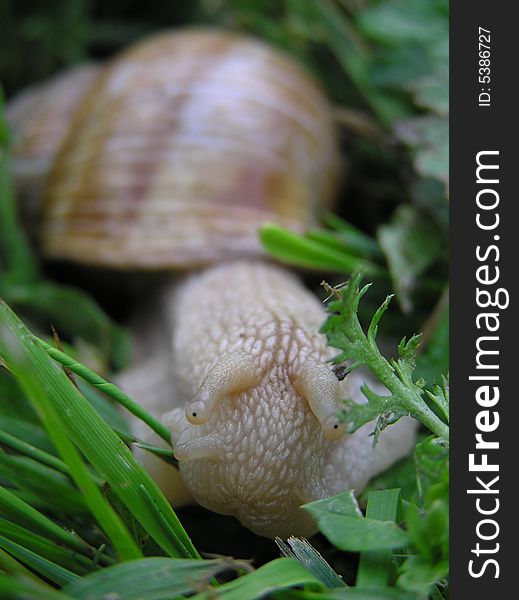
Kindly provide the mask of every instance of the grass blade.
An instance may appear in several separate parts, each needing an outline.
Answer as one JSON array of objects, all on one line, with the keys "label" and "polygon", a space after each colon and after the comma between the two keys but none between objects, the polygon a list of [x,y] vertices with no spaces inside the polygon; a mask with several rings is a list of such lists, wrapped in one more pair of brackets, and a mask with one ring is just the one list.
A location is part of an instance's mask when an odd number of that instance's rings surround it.
[{"label": "grass blade", "polygon": [[18,225],[16,215],[16,206],[13,187],[10,175],[10,168],[8,154],[8,131],[3,114],[3,93],[0,87],[0,223],[1,227],[0,234],[0,247],[1,253],[7,260],[7,274],[3,280],[18,281],[33,281],[38,275],[38,267],[31,252],[26,238]]},{"label": "grass blade", "polygon": [[[26,361],[9,360],[8,363],[10,367],[14,367],[13,371],[19,374],[22,387],[37,408],[44,424],[54,445],[68,466],[73,479],[82,492],[86,504],[114,546],[121,559],[125,560],[142,556],[141,552],[119,517],[104,497],[97,485],[92,478],[80,454],[65,433],[65,428],[49,396]],[[7,352],[4,356],[8,356]]]},{"label": "grass blade", "polygon": [[314,547],[305,538],[297,538],[291,535],[285,543],[280,537],[275,539],[277,545],[285,556],[298,560],[307,570],[318,578],[326,587],[331,588],[346,586],[341,576],[336,573],[328,563]]},{"label": "grass blade", "polygon": [[21,417],[7,417],[4,412],[0,417],[0,421],[3,430],[8,431],[13,436],[38,449],[55,456],[55,450],[49,440],[43,427],[34,423],[27,421],[23,421]]},{"label": "grass blade", "polygon": [[[51,417],[48,430],[50,435],[58,434],[58,441],[69,445],[60,452],[65,462],[68,455],[76,451],[67,438],[72,440],[97,471],[109,484],[114,492],[127,507],[141,525],[160,546],[172,556],[198,558],[198,554],[171,507],[151,478],[137,462],[129,449],[99,416],[61,369],[57,367],[23,324],[5,304],[0,303],[0,353],[7,365],[36,398],[37,404],[45,409],[45,413]],[[126,530],[118,526],[119,536],[123,535],[130,553],[135,552],[129,544]],[[84,466],[74,460],[74,467],[68,462],[69,469],[73,472],[78,468],[82,471]],[[147,497],[142,493],[144,488],[158,510],[151,510]],[[170,527],[167,531],[163,526],[161,519],[166,519]],[[110,524],[103,523],[111,529]]]},{"label": "grass blade", "polygon": [[21,440],[7,432],[0,429],[0,443],[5,445],[18,452],[29,457],[62,473],[68,474],[68,468],[65,463],[58,458],[22,440]]},{"label": "grass blade", "polygon": [[0,548],[6,551],[16,559],[20,561],[44,577],[61,586],[78,579],[77,575],[18,544],[0,535]]},{"label": "grass blade", "polygon": [[74,373],[78,375],[98,389],[109,396],[137,417],[147,424],[163,439],[169,444],[171,444],[171,435],[169,430],[159,421],[153,417],[139,405],[132,400],[115,385],[109,382],[74,359],[63,352],[55,348],[43,340],[35,337],[34,339],[42,346],[49,355],[52,358]]},{"label": "grass blade", "polygon": [[21,579],[17,579],[0,573],[0,597],[4,600],[27,600],[31,599],[46,600],[75,600],[63,593],[53,589],[42,582],[32,580],[27,578]]},{"label": "grass blade", "polygon": [[[268,563],[253,572],[218,587],[217,592],[218,598],[225,600],[252,600],[263,597],[270,593],[280,589],[295,586],[304,586],[314,590],[324,590],[324,585],[298,562],[291,558],[279,558]],[[203,592],[192,597],[191,600],[207,600],[211,595],[207,592]]]},{"label": "grass blade", "polygon": [[77,552],[89,557],[93,557],[95,553],[95,549],[90,546],[75,534],[59,526],[50,519],[28,504],[8,490],[0,486],[0,513],[5,516],[14,521],[24,525],[33,531],[42,534],[55,541],[71,548]]},{"label": "grass blade", "polygon": [[73,551],[61,547],[44,537],[8,521],[4,519],[0,518],[0,535],[49,560],[77,574],[85,574],[93,570],[93,561]]},{"label": "grass blade", "polygon": [[15,559],[9,554],[0,548],[0,571],[10,574],[15,575],[19,575],[24,576],[37,581],[40,579],[34,574],[21,563]]},{"label": "grass blade", "polygon": [[[379,586],[383,587],[387,585],[391,571],[391,550],[381,550],[379,551],[373,551],[363,552],[360,557],[359,565],[356,582],[357,586],[362,587],[374,587]],[[396,522],[400,497],[400,489],[385,489],[387,490],[373,491],[368,494],[368,500],[366,514],[367,518],[383,521]]]},{"label": "grass blade", "polygon": [[351,272],[359,269],[373,276],[384,273],[382,269],[376,265],[360,257],[332,247],[328,243],[297,234],[272,223],[266,223],[259,230],[260,241],[268,253],[278,260],[303,267],[338,272]]},{"label": "grass blade", "polygon": [[71,485],[70,479],[61,473],[56,471],[29,458],[10,454],[0,451],[0,474],[6,479],[22,490],[28,491],[44,498],[51,498],[54,506],[53,513],[66,512],[71,515],[84,516],[89,512],[85,500],[76,488]]},{"label": "grass blade", "polygon": [[120,598],[126,600],[166,600],[198,590],[215,575],[220,572],[238,568],[244,564],[228,560],[209,560],[173,559],[162,557],[155,557],[126,562],[96,572],[84,577],[65,586],[64,591],[77,600],[97,600],[101,598]]}]

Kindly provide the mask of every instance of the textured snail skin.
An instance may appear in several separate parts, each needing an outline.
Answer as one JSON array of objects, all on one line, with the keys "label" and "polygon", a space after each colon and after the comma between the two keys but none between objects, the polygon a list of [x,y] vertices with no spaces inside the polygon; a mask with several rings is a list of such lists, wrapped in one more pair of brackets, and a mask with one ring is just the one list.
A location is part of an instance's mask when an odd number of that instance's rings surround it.
[{"label": "textured snail skin", "polygon": [[[302,504],[349,489],[360,491],[371,477],[408,452],[414,442],[415,422],[406,418],[384,431],[377,447],[373,450],[369,424],[353,434],[346,434],[335,418],[345,397],[361,398],[360,385],[365,379],[354,372],[340,385],[327,361],[333,353],[318,330],[325,317],[321,304],[291,274],[280,268],[259,262],[239,261],[209,269],[201,274],[191,276],[184,284],[166,295],[165,304],[173,334],[171,357],[154,363],[155,373],[149,373],[150,362],[143,366],[142,379],[136,371],[120,383],[148,409],[161,416],[171,430],[182,479],[195,500],[212,511],[233,515],[254,532],[267,537],[312,534],[316,528],[309,515],[298,507]],[[144,453],[145,465],[174,502],[183,502],[188,498],[175,470]],[[151,377],[163,390],[158,395],[139,387],[138,382]],[[371,387],[380,392],[382,386],[370,382]]]}]

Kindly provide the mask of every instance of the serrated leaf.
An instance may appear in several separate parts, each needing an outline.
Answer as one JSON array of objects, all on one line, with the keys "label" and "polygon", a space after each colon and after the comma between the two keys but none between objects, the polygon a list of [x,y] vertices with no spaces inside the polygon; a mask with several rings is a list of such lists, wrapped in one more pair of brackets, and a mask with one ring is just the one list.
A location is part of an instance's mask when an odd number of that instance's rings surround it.
[{"label": "serrated leaf", "polygon": [[346,410],[340,415],[342,420],[350,424],[348,431],[352,433],[367,423],[377,419],[372,434],[374,438],[375,445],[380,431],[390,424],[396,422],[401,416],[405,416],[408,412],[395,409],[394,405],[391,401],[391,396],[382,396],[374,393],[367,385],[363,385],[362,390],[368,401],[366,404],[357,404],[349,403]]},{"label": "serrated leaf", "polygon": [[[321,330],[326,335],[328,344],[341,351],[331,362],[341,367],[341,360],[353,360],[353,368],[365,364],[388,390],[388,396],[379,396],[367,387],[362,390],[368,401],[368,406],[363,405],[353,406],[349,402],[344,420],[354,421],[354,427],[376,416],[375,438],[386,425],[394,423],[403,415],[412,415],[432,430],[448,445],[448,426],[432,411],[424,400],[423,382],[413,382],[412,377],[415,357],[413,353],[418,343],[418,336],[414,336],[406,343],[401,344],[401,352],[405,355],[396,362],[389,363],[381,354],[373,338],[374,327],[372,327],[369,340],[364,332],[357,316],[359,300],[367,290],[367,285],[360,289],[362,275],[356,272],[346,284],[332,288],[323,281],[323,287],[337,299],[331,302],[327,308],[329,315]],[[346,362],[345,369],[351,368]],[[378,323],[376,315],[374,323]]]},{"label": "serrated leaf", "polygon": [[449,423],[450,418],[449,395],[449,384],[447,379],[442,376],[443,380],[442,385],[435,385],[432,392],[426,389],[426,393],[431,401],[436,407],[447,423]]}]

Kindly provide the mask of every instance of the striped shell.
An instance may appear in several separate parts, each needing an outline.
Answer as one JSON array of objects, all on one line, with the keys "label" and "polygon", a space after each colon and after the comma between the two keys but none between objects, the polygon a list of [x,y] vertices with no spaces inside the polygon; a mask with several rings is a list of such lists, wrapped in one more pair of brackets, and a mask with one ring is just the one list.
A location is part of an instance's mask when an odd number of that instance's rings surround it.
[{"label": "striped shell", "polygon": [[12,174],[26,214],[33,220],[37,218],[33,213],[37,213],[44,185],[57,153],[70,127],[70,121],[83,97],[98,75],[101,67],[93,64],[87,64],[67,71],[40,85],[33,86],[22,92],[9,102],[6,109],[6,119],[11,131],[10,153]]},{"label": "striped shell", "polygon": [[157,35],[133,46],[106,65],[82,100],[58,154],[47,184],[42,233],[43,248],[47,255],[117,268],[188,268],[234,258],[261,254],[256,232],[260,224],[268,219],[300,232],[314,221],[318,207],[329,202],[334,187],[337,157],[330,107],[313,80],[286,56],[259,41],[226,32],[189,30]]}]

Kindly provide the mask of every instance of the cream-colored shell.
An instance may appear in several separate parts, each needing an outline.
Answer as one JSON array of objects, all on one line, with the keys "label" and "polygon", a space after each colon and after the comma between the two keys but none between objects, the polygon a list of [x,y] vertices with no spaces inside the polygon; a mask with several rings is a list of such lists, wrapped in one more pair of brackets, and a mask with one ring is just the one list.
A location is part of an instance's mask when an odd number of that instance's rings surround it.
[{"label": "cream-colored shell", "polygon": [[71,120],[81,101],[99,73],[100,67],[93,64],[87,64],[72,69],[58,75],[43,84],[33,86],[20,93],[9,102],[6,108],[6,121],[11,130],[10,150],[11,166],[15,181],[23,188],[36,186],[41,188],[53,164],[56,155],[70,127]]},{"label": "cream-colored shell", "polygon": [[71,69],[54,77],[45,83],[33,86],[22,92],[9,101],[6,108],[6,121],[10,129],[10,161],[14,183],[25,213],[29,213],[31,220],[36,220],[40,209],[42,193],[60,147],[69,130],[73,116],[88,90],[95,80],[100,70],[99,66],[92,64],[85,64]]},{"label": "cream-colored shell", "polygon": [[[350,435],[335,427],[342,398],[350,397],[359,402],[365,401],[359,387],[367,378],[355,372],[340,385],[327,361],[334,353],[318,330],[325,317],[323,306],[287,271],[267,264],[242,261],[212,268],[167,293],[164,304],[172,334],[167,343],[120,380],[122,387],[170,427],[183,481],[191,495],[201,504],[217,512],[233,515],[254,532],[267,536],[310,535],[316,526],[300,505],[348,489],[362,490],[369,478],[406,454],[413,445],[416,422],[406,418],[384,431],[376,448],[372,449],[371,424]],[[146,452],[141,456],[146,466],[173,501],[185,501],[188,496],[175,470]],[[370,379],[369,385],[376,391],[384,393],[381,385]],[[137,436],[146,436],[142,423],[136,425]]]},{"label": "cream-colored shell", "polygon": [[137,44],[106,65],[79,107],[54,165],[47,190],[42,235],[44,251],[50,256],[121,268],[186,268],[261,253],[256,229],[264,221],[273,221],[301,232],[314,221],[318,208],[328,203],[334,186],[337,157],[331,113],[327,100],[306,72],[282,53],[259,41],[223,31],[192,30],[160,34]]}]

